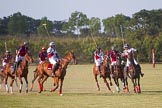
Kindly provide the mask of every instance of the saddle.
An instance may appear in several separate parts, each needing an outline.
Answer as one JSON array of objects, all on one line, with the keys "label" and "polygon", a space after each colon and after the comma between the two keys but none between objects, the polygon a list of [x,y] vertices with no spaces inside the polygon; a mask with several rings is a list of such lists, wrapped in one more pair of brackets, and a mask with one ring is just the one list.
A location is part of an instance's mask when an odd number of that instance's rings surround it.
[{"label": "saddle", "polygon": [[53,64],[49,63],[51,64],[48,64],[47,70],[52,70],[53,68]]}]

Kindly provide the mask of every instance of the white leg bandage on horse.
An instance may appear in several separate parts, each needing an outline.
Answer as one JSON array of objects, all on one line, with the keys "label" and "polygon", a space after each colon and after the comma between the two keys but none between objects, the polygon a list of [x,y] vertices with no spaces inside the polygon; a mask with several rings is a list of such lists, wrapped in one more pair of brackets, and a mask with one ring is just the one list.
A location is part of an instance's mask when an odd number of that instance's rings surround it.
[{"label": "white leg bandage on horse", "polygon": [[19,90],[22,90],[22,86],[24,85],[20,84],[20,86]]},{"label": "white leg bandage on horse", "polygon": [[118,92],[120,92],[120,90],[119,86],[116,86],[117,93]]},{"label": "white leg bandage on horse", "polygon": [[26,84],[26,90],[28,90],[28,84]]},{"label": "white leg bandage on horse", "polygon": [[5,86],[7,93],[9,91],[7,83]]},{"label": "white leg bandage on horse", "polygon": [[13,87],[11,85],[10,89],[11,95],[13,92]]}]

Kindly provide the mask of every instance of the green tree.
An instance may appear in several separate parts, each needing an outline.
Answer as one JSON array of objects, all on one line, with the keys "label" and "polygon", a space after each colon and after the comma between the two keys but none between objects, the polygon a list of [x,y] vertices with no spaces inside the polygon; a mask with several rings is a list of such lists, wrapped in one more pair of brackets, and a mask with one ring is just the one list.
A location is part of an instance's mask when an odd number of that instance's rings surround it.
[{"label": "green tree", "polygon": [[81,12],[75,11],[76,12],[72,13],[70,18],[69,19],[68,24],[69,22],[68,26],[70,26],[67,28],[73,32],[77,32],[76,35],[77,33],[79,37],[80,31],[80,29],[87,27],[88,23],[88,19],[86,15]]},{"label": "green tree", "polygon": [[8,28],[9,34],[13,35],[16,34],[24,34],[27,27],[27,23],[25,19],[25,15],[24,17],[20,12],[18,12],[16,13],[11,16],[10,17],[8,24]]},{"label": "green tree", "polygon": [[92,35],[98,35],[100,30],[101,30],[101,23],[99,18],[92,17],[89,21],[89,25],[90,31]]}]

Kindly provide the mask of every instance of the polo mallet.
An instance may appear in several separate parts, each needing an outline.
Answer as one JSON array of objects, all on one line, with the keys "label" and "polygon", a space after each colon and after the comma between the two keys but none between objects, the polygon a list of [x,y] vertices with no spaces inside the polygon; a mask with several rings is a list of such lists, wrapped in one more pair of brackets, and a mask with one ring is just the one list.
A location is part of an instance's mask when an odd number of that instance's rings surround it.
[{"label": "polo mallet", "polygon": [[42,24],[42,25],[46,31],[49,38],[50,38],[50,35],[47,28],[47,24],[46,23]]},{"label": "polo mallet", "polygon": [[121,24],[120,27],[122,39],[123,46],[124,46],[124,42],[123,29]]},{"label": "polo mallet", "polygon": [[7,43],[5,41],[5,49],[7,52]]},{"label": "polo mallet", "polygon": [[92,34],[90,32],[91,37],[94,42],[97,48],[97,46],[98,46]]}]

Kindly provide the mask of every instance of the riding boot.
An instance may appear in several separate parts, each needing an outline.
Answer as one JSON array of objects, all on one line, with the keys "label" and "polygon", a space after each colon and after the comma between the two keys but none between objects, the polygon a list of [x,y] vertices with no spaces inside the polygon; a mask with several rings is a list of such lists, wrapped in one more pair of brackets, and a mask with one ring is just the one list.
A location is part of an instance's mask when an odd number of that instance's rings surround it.
[{"label": "riding boot", "polygon": [[128,66],[126,66],[126,72],[127,76],[129,76],[128,74],[129,68],[128,70]]},{"label": "riding boot", "polygon": [[113,78],[114,76],[114,66],[111,66],[111,72]]},{"label": "riding boot", "polygon": [[141,76],[142,78],[144,75],[145,74],[141,72],[141,68],[139,64],[135,65],[138,67],[136,68],[139,68]]},{"label": "riding boot", "polygon": [[15,61],[13,68],[14,68],[12,72],[13,75],[15,72],[16,72],[18,63],[16,62]]},{"label": "riding boot", "polygon": [[55,75],[55,72],[58,68],[59,67],[59,63],[56,63],[53,68],[52,73],[52,77],[56,76]]}]

